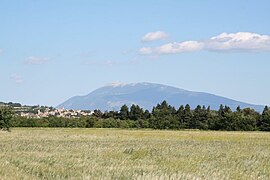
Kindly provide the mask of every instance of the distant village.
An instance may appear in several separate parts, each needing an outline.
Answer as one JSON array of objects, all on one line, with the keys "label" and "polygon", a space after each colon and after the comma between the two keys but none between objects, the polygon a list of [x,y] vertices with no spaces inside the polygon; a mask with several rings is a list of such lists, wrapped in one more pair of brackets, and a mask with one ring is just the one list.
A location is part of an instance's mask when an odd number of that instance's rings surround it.
[{"label": "distant village", "polygon": [[20,111],[19,113],[17,110],[17,114],[23,117],[32,118],[41,118],[53,116],[57,117],[72,118],[78,118],[82,116],[88,116],[92,114],[92,112],[91,111],[75,110],[68,110],[63,108],[61,109],[51,109],[47,107],[43,110],[37,108],[37,112],[27,112]]},{"label": "distant village", "polygon": [[23,117],[32,118],[41,118],[55,116],[55,117],[74,118],[78,118],[82,116],[88,116],[92,114],[93,112],[94,111],[86,110],[68,110],[63,108],[59,109],[54,108],[52,107],[36,105],[36,106],[21,105],[20,103],[11,103],[13,102],[6,103],[0,102],[0,106],[9,106],[13,108],[16,115]]}]

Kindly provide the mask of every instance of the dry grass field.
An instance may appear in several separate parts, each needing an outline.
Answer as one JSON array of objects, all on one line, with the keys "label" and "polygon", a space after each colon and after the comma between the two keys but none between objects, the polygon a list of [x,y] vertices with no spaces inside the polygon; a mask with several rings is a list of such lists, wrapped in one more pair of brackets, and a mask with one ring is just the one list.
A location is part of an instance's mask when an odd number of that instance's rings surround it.
[{"label": "dry grass field", "polygon": [[98,129],[60,129],[50,128],[14,128],[11,133],[5,132],[0,132],[0,179],[110,179],[246,179],[270,179],[270,133],[258,132],[224,132],[202,131],[174,131],[140,130]]}]

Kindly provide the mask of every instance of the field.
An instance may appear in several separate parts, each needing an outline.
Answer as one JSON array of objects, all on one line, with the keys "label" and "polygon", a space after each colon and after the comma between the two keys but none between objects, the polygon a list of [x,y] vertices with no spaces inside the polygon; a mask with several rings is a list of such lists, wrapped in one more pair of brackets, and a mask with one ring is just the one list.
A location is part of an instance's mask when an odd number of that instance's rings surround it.
[{"label": "field", "polygon": [[270,133],[256,132],[224,132],[202,131],[169,131],[147,130],[91,129],[78,129],[14,128],[11,133],[0,131],[0,179],[270,179]]}]

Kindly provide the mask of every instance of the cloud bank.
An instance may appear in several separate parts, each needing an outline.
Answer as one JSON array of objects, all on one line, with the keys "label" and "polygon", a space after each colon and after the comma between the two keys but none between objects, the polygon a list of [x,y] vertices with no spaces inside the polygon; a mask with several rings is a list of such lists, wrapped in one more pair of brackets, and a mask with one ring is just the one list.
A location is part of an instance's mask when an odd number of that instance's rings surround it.
[{"label": "cloud bank", "polygon": [[158,54],[173,54],[177,53],[190,52],[204,50],[208,51],[229,52],[261,52],[270,51],[270,36],[247,32],[238,32],[236,33],[223,33],[217,36],[211,37],[210,39],[203,41],[191,41],[177,42],[165,44],[161,46],[152,48],[153,47],[144,47],[139,50],[139,53],[143,55]]},{"label": "cloud bank", "polygon": [[155,31],[157,32],[150,32],[145,35],[142,39],[142,42],[146,42],[155,41],[165,39],[169,36],[164,32],[160,31]]}]

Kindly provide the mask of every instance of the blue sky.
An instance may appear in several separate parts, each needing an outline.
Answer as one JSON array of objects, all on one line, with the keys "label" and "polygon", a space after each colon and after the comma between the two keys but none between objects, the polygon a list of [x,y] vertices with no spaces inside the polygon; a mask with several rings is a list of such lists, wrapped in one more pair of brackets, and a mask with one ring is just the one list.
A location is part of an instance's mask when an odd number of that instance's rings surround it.
[{"label": "blue sky", "polygon": [[73,96],[87,94],[93,90],[110,83],[117,82],[129,83],[140,82],[150,82],[170,85],[189,90],[207,92],[250,103],[259,104],[270,104],[270,84],[269,79],[270,57],[270,1],[237,0],[217,1],[212,0],[196,1],[161,0],[135,1],[129,0],[125,1],[119,0],[109,1],[95,0],[59,0],[55,1],[17,0],[1,0],[0,5],[0,101],[11,101],[25,104],[56,105]]}]

